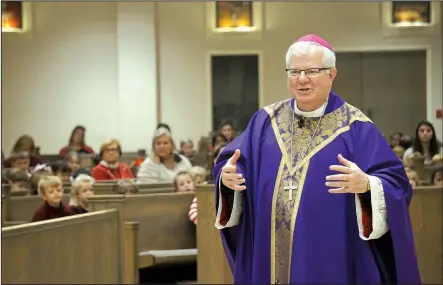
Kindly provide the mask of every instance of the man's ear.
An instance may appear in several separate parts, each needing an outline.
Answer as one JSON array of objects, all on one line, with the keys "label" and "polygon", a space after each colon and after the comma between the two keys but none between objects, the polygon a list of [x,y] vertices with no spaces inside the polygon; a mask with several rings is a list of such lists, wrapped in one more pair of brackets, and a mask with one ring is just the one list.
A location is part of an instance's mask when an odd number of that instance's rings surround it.
[{"label": "man's ear", "polygon": [[335,67],[331,69],[329,73],[329,77],[332,83],[334,81],[337,75],[337,70]]}]

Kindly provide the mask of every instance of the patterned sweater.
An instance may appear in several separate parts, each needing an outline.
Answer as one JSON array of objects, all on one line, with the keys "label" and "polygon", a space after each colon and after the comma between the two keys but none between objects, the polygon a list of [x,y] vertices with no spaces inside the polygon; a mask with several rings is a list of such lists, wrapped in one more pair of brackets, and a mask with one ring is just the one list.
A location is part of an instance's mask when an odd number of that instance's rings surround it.
[{"label": "patterned sweater", "polygon": [[189,214],[188,215],[190,220],[195,224],[197,224],[197,198],[195,197],[192,202],[190,208]]}]

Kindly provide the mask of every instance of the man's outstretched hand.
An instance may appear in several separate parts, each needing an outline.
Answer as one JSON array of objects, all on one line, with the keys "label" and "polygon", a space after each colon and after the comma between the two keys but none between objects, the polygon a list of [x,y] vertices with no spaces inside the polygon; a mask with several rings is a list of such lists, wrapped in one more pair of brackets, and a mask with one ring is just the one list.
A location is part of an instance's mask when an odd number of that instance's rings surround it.
[{"label": "man's outstretched hand", "polygon": [[224,185],[230,189],[237,191],[242,191],[246,189],[246,185],[241,185],[246,182],[241,173],[237,173],[237,169],[236,164],[241,154],[239,149],[236,149],[235,153],[233,155],[228,161],[226,165],[222,168],[222,172],[221,177],[223,185]]}]

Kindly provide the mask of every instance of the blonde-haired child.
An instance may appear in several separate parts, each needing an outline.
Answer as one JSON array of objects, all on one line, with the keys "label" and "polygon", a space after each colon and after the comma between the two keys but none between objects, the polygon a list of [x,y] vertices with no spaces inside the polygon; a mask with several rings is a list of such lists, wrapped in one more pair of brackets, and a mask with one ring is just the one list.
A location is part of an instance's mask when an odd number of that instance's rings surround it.
[{"label": "blonde-haired child", "polygon": [[70,208],[66,206],[62,203],[63,193],[63,187],[61,179],[56,176],[50,175],[41,177],[38,186],[38,192],[41,196],[44,202],[37,210],[32,218],[32,222],[40,221],[57,218],[68,216],[74,214]]},{"label": "blonde-haired child", "polygon": [[398,145],[397,145],[393,147],[393,151],[397,157],[401,160],[403,160],[404,155],[405,151],[405,150],[402,146]]},{"label": "blonde-haired child", "polygon": [[405,170],[410,183],[413,187],[417,186],[419,181],[418,180],[418,176],[417,172],[408,167],[406,167]]},{"label": "blonde-haired child", "polygon": [[177,192],[184,192],[195,191],[195,184],[190,173],[185,171],[182,171],[177,174],[174,179],[174,185]]},{"label": "blonde-haired child", "polygon": [[193,166],[190,170],[189,172],[195,184],[197,185],[205,183],[205,179],[207,175],[207,171],[203,167],[199,166]]},{"label": "blonde-haired child", "polygon": [[73,213],[78,214],[88,213],[88,198],[94,194],[93,187],[95,181],[90,175],[80,174],[72,183],[71,188],[69,205]]}]

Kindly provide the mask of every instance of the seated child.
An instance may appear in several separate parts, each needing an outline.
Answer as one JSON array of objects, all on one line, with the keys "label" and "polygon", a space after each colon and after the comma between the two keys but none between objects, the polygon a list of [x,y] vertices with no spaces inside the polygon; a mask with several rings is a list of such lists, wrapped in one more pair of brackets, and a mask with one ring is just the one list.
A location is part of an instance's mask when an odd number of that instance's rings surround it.
[{"label": "seated child", "polygon": [[206,179],[207,172],[203,167],[199,166],[196,166],[192,167],[189,173],[190,173],[192,177],[195,184],[196,185],[203,184],[205,181],[205,177]]},{"label": "seated child", "polygon": [[28,152],[24,151],[20,152],[16,152],[12,153],[10,158],[11,164],[11,168],[21,170],[27,172],[29,172],[30,166],[30,156]]},{"label": "seated child", "polygon": [[50,175],[52,176],[43,176],[40,180],[38,186],[38,191],[42,198],[44,202],[37,210],[32,218],[32,222],[47,220],[52,219],[73,215],[73,211],[62,203],[63,193],[63,188],[61,179],[59,177]]},{"label": "seated child", "polygon": [[18,192],[26,190],[26,191],[30,191],[31,185],[31,179],[30,175],[27,171],[19,170],[11,170],[6,174],[6,178],[9,183],[11,192]]},{"label": "seated child", "polygon": [[138,193],[139,190],[137,185],[134,181],[133,179],[122,179],[117,182],[117,193],[120,194],[124,194],[128,195],[129,194],[133,194]]},{"label": "seated child", "polygon": [[72,174],[77,172],[80,168],[80,157],[78,153],[76,152],[70,152],[66,157],[67,165],[69,169],[71,174],[70,176],[72,176]]},{"label": "seated child", "polygon": [[397,157],[401,160],[403,160],[404,155],[405,151],[405,150],[402,146],[398,145],[397,145],[393,147],[393,151]]},{"label": "seated child", "polygon": [[443,186],[443,167],[434,171],[432,177],[432,181],[433,185],[439,186]]},{"label": "seated child", "polygon": [[441,154],[437,154],[433,156],[432,159],[432,164],[435,165],[443,165],[443,158]]},{"label": "seated child", "polygon": [[88,198],[94,194],[93,187],[95,180],[88,175],[80,174],[72,183],[71,188],[69,205],[71,209],[74,214],[80,214],[88,212]]},{"label": "seated child", "polygon": [[60,177],[60,178],[63,182],[70,181],[71,170],[70,169],[67,162],[63,161],[58,161],[53,165],[52,169],[53,171],[53,175]]},{"label": "seated child", "polygon": [[177,174],[174,180],[174,185],[177,192],[182,192],[195,191],[195,185],[190,173],[185,171],[182,171]]},{"label": "seated child", "polygon": [[137,151],[137,158],[132,162],[130,166],[133,167],[138,168],[143,162],[146,158],[146,151],[143,149],[141,149]]},{"label": "seated child", "polygon": [[408,168],[405,168],[406,173],[410,183],[413,187],[417,186],[418,182],[418,177],[417,172],[407,167]]},{"label": "seated child", "polygon": [[32,176],[31,177],[31,194],[35,195],[39,193],[38,188],[39,182],[42,177],[48,176],[52,176],[52,168],[44,164],[38,164],[31,172]]}]

